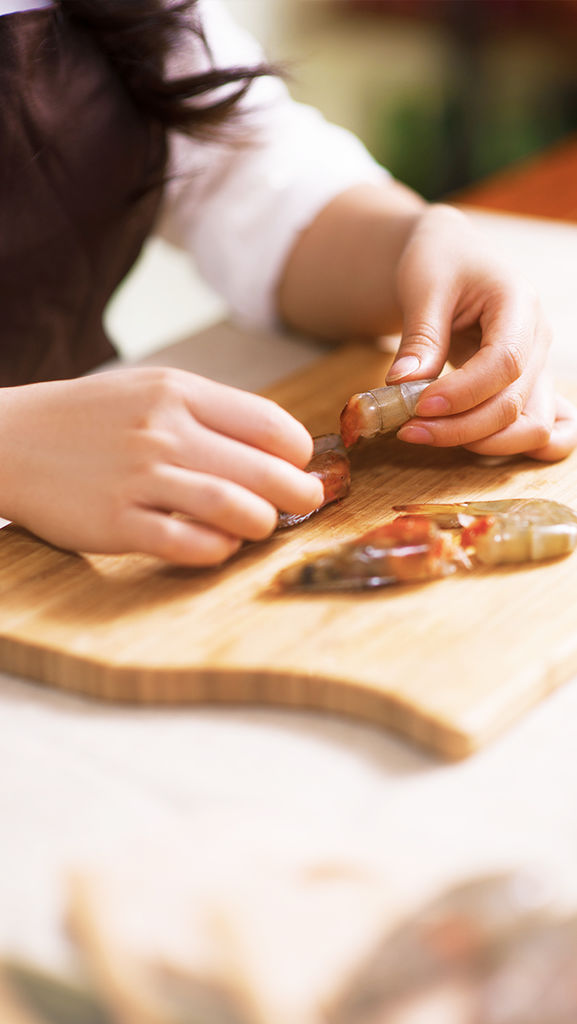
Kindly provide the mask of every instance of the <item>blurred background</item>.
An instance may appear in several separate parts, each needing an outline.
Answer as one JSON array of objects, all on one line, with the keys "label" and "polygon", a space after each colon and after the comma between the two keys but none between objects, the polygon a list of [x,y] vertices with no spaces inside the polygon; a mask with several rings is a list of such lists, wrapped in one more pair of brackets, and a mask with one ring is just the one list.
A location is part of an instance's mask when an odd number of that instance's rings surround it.
[{"label": "blurred background", "polygon": [[535,152],[577,130],[577,0],[225,0],[235,17],[249,27],[263,42],[272,58],[288,62],[293,96],[318,106],[328,117],[358,133],[374,155],[396,175],[431,199],[439,198]]},{"label": "blurred background", "polygon": [[[223,0],[233,16],[261,41],[270,59],[284,64],[293,96],[320,108],[327,117],[357,133],[379,161],[429,199],[458,198],[462,189],[577,132],[577,0]],[[155,238],[148,245],[137,271],[119,291],[107,311],[108,330],[126,359],[138,359],[221,320],[228,313],[222,300],[197,276],[188,257]]]}]

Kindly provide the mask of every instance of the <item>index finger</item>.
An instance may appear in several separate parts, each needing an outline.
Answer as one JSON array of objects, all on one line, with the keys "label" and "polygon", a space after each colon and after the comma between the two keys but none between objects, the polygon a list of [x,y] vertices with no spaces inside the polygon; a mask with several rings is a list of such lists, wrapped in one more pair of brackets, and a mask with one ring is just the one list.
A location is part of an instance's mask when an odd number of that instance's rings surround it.
[{"label": "index finger", "polygon": [[[440,378],[424,391],[416,407],[417,415],[426,416],[452,415],[468,411],[499,394],[516,381],[524,377],[530,364],[532,372],[519,391],[528,394],[534,378],[545,361],[550,341],[550,332],[538,313],[534,301],[529,309],[520,292],[505,299],[502,295],[494,297],[489,306],[479,318],[482,331],[481,347],[464,365]],[[538,344],[542,347],[542,356],[535,352]]]}]

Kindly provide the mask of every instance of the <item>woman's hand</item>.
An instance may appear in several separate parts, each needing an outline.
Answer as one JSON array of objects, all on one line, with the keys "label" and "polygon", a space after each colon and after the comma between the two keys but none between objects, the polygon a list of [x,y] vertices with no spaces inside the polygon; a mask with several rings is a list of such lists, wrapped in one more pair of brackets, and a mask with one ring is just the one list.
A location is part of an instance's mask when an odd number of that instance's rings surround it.
[{"label": "woman's hand", "polygon": [[441,446],[463,445],[482,454],[507,455],[524,452],[542,460],[562,459],[577,446],[577,412],[567,400],[556,396],[547,363],[551,334],[532,288],[488,252],[470,220],[457,209],[441,205],[429,206],[412,191],[389,178],[381,186],[359,185],[344,192],[325,207],[308,228],[301,233],[285,265],[278,289],[279,313],[289,325],[298,330],[333,339],[391,334],[402,328],[401,346],[388,378],[390,383],[438,376],[448,360],[458,367],[435,382],[422,394],[416,416],[398,434],[405,441]]},{"label": "woman's hand", "polygon": [[408,442],[441,446],[462,445],[482,455],[509,455],[523,452],[543,461],[566,457],[577,446],[577,410],[566,400],[556,395],[547,363],[551,334],[536,297],[527,283],[512,276],[508,269],[484,251],[483,245],[467,218],[455,209],[435,205],[421,215],[404,248],[397,271],[398,296],[403,313],[403,332],[399,351],[388,376],[388,383],[438,376],[447,360],[459,367],[432,384],[421,396],[415,418],[401,428],[397,436]]},{"label": "woman's hand", "polygon": [[[75,380],[35,384],[3,390],[0,405],[0,459],[2,479],[0,514],[21,524],[48,541],[68,549],[97,552],[147,552],[173,563],[201,566],[220,563],[237,551],[243,540],[260,540],[275,530],[278,509],[293,513],[307,513],[320,505],[323,497],[321,481],[301,471],[312,455],[312,438],[301,424],[270,400],[176,370],[148,368],[113,372]],[[170,516],[174,511],[188,518]]]}]

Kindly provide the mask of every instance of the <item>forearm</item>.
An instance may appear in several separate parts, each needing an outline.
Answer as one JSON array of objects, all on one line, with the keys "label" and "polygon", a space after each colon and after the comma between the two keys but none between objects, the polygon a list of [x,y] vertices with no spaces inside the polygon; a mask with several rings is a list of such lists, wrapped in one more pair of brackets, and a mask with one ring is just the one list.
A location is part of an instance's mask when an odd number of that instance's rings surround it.
[{"label": "forearm", "polygon": [[299,331],[337,340],[352,336],[376,336],[401,330],[401,312],[395,285],[396,270],[400,257],[417,221],[428,205],[419,196],[401,184],[391,181],[382,185],[360,185],[343,193],[325,207],[309,227],[301,233],[286,262],[278,290],[278,307],[280,315],[287,325]]}]

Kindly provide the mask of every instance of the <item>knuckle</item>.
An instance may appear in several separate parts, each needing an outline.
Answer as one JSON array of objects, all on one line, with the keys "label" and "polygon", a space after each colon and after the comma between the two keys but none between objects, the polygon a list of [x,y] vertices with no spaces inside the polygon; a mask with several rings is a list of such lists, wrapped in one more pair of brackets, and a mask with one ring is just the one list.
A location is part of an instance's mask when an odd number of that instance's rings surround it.
[{"label": "knuckle", "polygon": [[433,432],[435,443],[443,447],[456,447],[467,446],[477,441],[487,433],[475,415],[465,413],[448,418],[445,422],[439,421],[435,426]]},{"label": "knuckle", "polygon": [[274,502],[275,497],[283,488],[281,466],[277,464],[277,460],[272,457],[267,457],[259,461],[258,476],[254,476],[254,488],[260,496],[267,500]]},{"label": "knuckle", "polygon": [[147,395],[149,404],[153,408],[169,404],[182,398],[185,390],[183,371],[169,367],[155,367],[149,372],[147,383]]},{"label": "knuckle", "polygon": [[116,488],[116,497],[127,505],[147,499],[152,494],[162,494],[165,482],[165,467],[174,460],[174,446],[170,438],[157,433],[153,430],[139,430],[135,432],[126,455],[124,473]]},{"label": "knuckle", "polygon": [[550,442],[552,434],[552,427],[549,426],[543,423],[539,423],[534,426],[535,440],[534,447],[539,448],[543,447]]},{"label": "knuckle", "polygon": [[146,388],[162,387],[163,382],[168,381],[172,376],[174,372],[172,368],[161,366],[141,368],[139,376],[140,380]]},{"label": "knuckle", "polygon": [[261,540],[271,536],[274,532],[278,523],[278,511],[269,503],[263,502],[263,508],[259,510],[258,514],[253,516],[250,526],[246,531],[247,538],[253,540]]},{"label": "knuckle", "polygon": [[172,460],[176,453],[175,438],[172,432],[152,422],[144,429],[140,430],[135,442],[135,454],[138,460],[138,464],[141,470],[150,472],[158,465]]},{"label": "knuckle", "polygon": [[236,503],[229,487],[227,487],[226,482],[214,476],[206,476],[202,482],[202,487],[204,491],[204,496],[211,513],[211,516],[220,521],[225,520],[234,515],[236,508]]},{"label": "knuckle", "polygon": [[526,356],[523,348],[518,342],[510,342],[503,348],[502,355],[502,359],[505,378],[509,384],[510,383],[520,378],[525,368]]},{"label": "knuckle", "polygon": [[153,431],[157,427],[166,422],[167,414],[174,406],[182,403],[186,391],[183,372],[170,368],[160,367],[142,370],[142,375],[138,378],[139,384],[134,411],[134,424],[136,429],[144,432]]},{"label": "knuckle", "polygon": [[550,442],[553,430],[553,423],[547,422],[540,418],[531,417],[531,423],[532,445],[536,448],[544,447]]},{"label": "knuckle", "polygon": [[238,488],[227,481],[212,477],[207,477],[203,484],[205,498],[210,511],[210,521],[222,529],[232,531],[253,540],[263,539],[273,532],[277,524],[277,510],[269,502],[254,495],[243,494]]},{"label": "knuckle", "polygon": [[502,394],[500,405],[500,417],[502,427],[506,427],[515,422],[522,414],[524,405],[523,398],[517,391],[509,390]]},{"label": "knuckle", "polygon": [[403,351],[399,355],[405,355],[413,353],[418,354],[425,351],[429,351],[431,347],[436,348],[440,345],[440,336],[438,328],[433,323],[423,320],[415,323],[411,323],[407,331],[403,333]]},{"label": "knuckle", "polygon": [[167,515],[161,518],[155,526],[153,546],[153,553],[164,561],[175,564],[189,561],[195,550],[195,545],[185,541],[183,535],[185,523]]},{"label": "knuckle", "polygon": [[473,409],[479,405],[480,398],[478,381],[470,379],[470,375],[465,370],[457,369],[452,374],[458,394],[458,401],[459,407],[463,410]]},{"label": "knuckle", "polygon": [[532,315],[537,313],[540,303],[538,291],[529,278],[515,270],[505,263],[501,263],[496,281],[496,286],[503,297],[513,308],[526,311]]},{"label": "knuckle", "polygon": [[262,446],[269,450],[275,450],[283,444],[284,439],[283,424],[280,419],[283,419],[281,407],[273,401],[268,399],[263,399],[260,408],[260,416],[259,429],[262,440]]},{"label": "knuckle", "polygon": [[450,437],[448,436],[441,442],[453,447],[466,445],[475,439],[472,435],[471,428],[464,422],[456,425],[451,429]]}]

